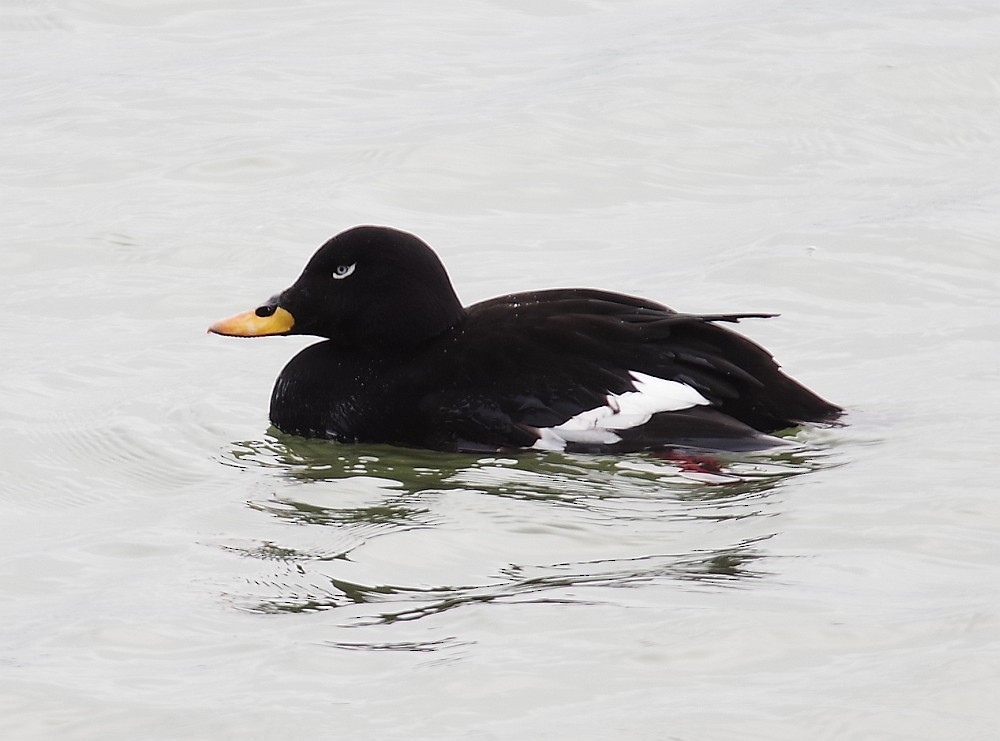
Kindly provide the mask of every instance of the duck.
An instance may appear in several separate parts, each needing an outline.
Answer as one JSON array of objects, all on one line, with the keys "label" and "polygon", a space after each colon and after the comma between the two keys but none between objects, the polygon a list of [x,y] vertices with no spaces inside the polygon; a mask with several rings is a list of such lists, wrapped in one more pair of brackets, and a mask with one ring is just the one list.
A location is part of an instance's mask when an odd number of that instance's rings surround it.
[{"label": "duck", "polygon": [[783,444],[777,433],[806,424],[836,424],[843,411],[784,373],[767,350],[723,324],[778,315],[763,313],[687,314],[646,299],[598,289],[561,288],[511,293],[463,307],[441,260],[428,244],[413,234],[385,226],[362,225],[342,231],[318,248],[294,284],[257,307],[211,324],[209,333],[233,337],[312,335],[322,339],[295,354],[277,377],[270,400],[269,420],[283,434],[358,444],[384,444],[449,452],[484,453],[531,451],[613,454],[685,450],[758,451]]}]

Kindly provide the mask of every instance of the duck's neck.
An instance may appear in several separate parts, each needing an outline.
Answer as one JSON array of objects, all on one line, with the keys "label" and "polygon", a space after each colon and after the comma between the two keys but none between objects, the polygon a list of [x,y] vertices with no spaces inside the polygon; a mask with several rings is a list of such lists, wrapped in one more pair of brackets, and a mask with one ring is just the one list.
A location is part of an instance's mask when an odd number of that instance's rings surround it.
[{"label": "duck's neck", "polygon": [[466,312],[449,284],[447,293],[429,292],[412,297],[404,310],[392,305],[366,307],[365,316],[355,323],[349,342],[353,347],[392,352],[414,347],[442,334],[461,322],[466,316]]}]

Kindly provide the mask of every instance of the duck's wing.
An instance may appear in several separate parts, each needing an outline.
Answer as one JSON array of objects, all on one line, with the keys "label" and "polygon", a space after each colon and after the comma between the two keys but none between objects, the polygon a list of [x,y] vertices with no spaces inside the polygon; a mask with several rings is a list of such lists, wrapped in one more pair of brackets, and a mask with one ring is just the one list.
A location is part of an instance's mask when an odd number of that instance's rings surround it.
[{"label": "duck's wing", "polygon": [[768,447],[775,440],[762,434],[806,422],[832,419],[840,410],[783,374],[769,353],[743,336],[716,324],[768,314],[688,315],[642,299],[599,291],[565,289],[508,295],[471,306],[466,320],[436,351],[443,355],[434,367],[447,369],[422,401],[422,413],[436,418],[437,447],[484,450],[511,447],[620,451],[660,448],[675,445],[737,449]]}]

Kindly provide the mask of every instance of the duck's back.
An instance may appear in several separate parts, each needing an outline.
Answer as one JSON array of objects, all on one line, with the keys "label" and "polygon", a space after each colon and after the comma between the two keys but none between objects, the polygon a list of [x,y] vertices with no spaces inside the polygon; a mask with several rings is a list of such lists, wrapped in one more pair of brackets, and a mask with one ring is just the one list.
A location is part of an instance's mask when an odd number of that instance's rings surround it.
[{"label": "duck's back", "polygon": [[[505,411],[521,423],[539,429],[562,425],[578,415],[607,405],[610,398],[643,390],[665,406],[682,407],[653,417],[652,423],[618,431],[623,438],[633,437],[632,447],[669,446],[669,436],[658,440],[656,434],[685,436],[699,427],[710,436],[746,433],[744,426],[765,434],[809,422],[833,421],[842,411],[784,374],[770,354],[756,343],[718,323],[773,315],[763,314],[686,315],[647,300],[598,290],[565,289],[512,294],[470,306],[461,343],[469,349],[456,354],[475,363],[466,369],[476,385],[493,385]],[[708,402],[684,405],[688,388]],[[722,424],[721,416],[741,424]],[[657,378],[672,384],[656,384]]]}]

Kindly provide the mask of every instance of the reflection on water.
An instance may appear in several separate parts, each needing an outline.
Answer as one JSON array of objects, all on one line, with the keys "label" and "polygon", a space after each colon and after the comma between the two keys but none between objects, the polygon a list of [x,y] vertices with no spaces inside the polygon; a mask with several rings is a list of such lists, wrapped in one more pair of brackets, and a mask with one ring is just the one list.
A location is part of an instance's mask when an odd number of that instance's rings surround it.
[{"label": "reflection on water", "polygon": [[513,457],[488,457],[385,446],[340,445],[334,442],[287,436],[272,428],[265,440],[237,442],[222,460],[226,465],[277,469],[281,476],[300,483],[316,482],[366,481],[378,487],[409,494],[425,489],[470,489],[510,497],[551,500],[568,503],[612,497],[662,495],[657,485],[669,483],[672,493],[683,498],[708,500],[725,499],[769,489],[785,478],[800,475],[821,466],[830,466],[828,447],[805,443],[762,453],[712,453],[712,460],[720,465],[718,470],[693,470],[685,461],[651,455],[611,456],[546,453],[526,453]]},{"label": "reflection on water", "polygon": [[[331,585],[353,602],[376,604],[392,603],[394,610],[380,613],[360,622],[392,622],[417,619],[474,603],[501,601],[507,603],[545,603],[578,604],[597,601],[563,595],[563,590],[574,587],[630,587],[662,577],[697,580],[716,581],[761,576],[748,565],[759,556],[752,544],[744,544],[736,549],[712,553],[680,556],[671,554],[633,558],[533,566],[512,566],[501,571],[506,580],[498,585],[437,587],[425,589],[385,586],[372,587],[331,579]],[[313,605],[312,609],[337,606],[331,605]]]},{"label": "reflection on water", "polygon": [[[237,443],[222,459],[229,466],[273,470],[275,487],[269,497],[249,500],[248,507],[294,529],[275,529],[274,540],[224,546],[261,563],[261,573],[246,593],[229,595],[238,608],[270,614],[343,609],[345,626],[386,625],[416,620],[471,605],[541,603],[582,604],[615,600],[616,590],[663,582],[714,588],[739,585],[766,576],[764,542],[775,534],[774,525],[766,525],[750,538],[742,527],[720,537],[720,525],[751,519],[764,523],[778,513],[778,493],[786,480],[832,464],[828,447],[802,444],[769,455],[731,456],[718,460],[718,470],[693,472],[687,463],[644,455],[620,457],[530,453],[515,457],[486,457],[377,446],[350,446],[286,436],[274,431],[264,440]],[[470,576],[459,568],[453,583],[424,583],[427,577],[439,579],[443,569],[422,571],[420,561],[442,557],[440,542],[465,531],[477,534],[473,547],[484,547],[495,559],[494,570]],[[588,543],[585,559],[560,559],[559,544],[539,555],[536,544],[568,536]],[[429,651],[454,642],[339,642],[339,647]],[[389,537],[394,546],[369,557],[371,545]],[[460,564],[463,553],[448,551],[443,557]],[[531,553],[521,553],[521,538],[529,538]],[[591,557],[605,549],[608,557]]]}]

